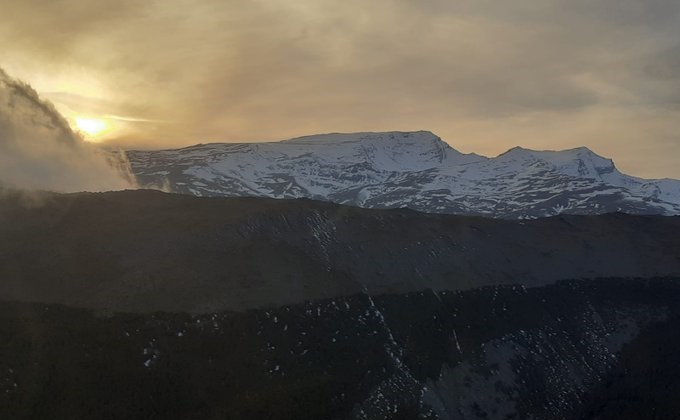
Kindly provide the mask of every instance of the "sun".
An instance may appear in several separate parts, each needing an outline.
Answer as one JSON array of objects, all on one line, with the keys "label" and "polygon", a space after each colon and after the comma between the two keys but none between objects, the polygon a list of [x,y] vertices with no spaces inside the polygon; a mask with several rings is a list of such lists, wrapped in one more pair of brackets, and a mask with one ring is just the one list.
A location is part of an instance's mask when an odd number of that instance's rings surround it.
[{"label": "sun", "polygon": [[105,132],[108,128],[107,124],[104,120],[92,118],[76,117],[75,120],[76,125],[79,130],[84,133],[91,137],[96,137],[100,135]]}]

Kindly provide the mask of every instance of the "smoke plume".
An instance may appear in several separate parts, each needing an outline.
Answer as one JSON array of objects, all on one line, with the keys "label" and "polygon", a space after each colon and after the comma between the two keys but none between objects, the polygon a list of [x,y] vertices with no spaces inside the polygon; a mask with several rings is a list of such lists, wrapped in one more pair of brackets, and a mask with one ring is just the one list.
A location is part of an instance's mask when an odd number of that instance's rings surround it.
[{"label": "smoke plume", "polygon": [[134,187],[134,178],[130,173],[124,154],[116,154],[103,150],[85,142],[80,135],[73,131],[66,120],[61,116],[51,103],[40,99],[36,91],[27,84],[12,78],[0,67],[0,185],[11,188],[65,192],[118,190]]}]

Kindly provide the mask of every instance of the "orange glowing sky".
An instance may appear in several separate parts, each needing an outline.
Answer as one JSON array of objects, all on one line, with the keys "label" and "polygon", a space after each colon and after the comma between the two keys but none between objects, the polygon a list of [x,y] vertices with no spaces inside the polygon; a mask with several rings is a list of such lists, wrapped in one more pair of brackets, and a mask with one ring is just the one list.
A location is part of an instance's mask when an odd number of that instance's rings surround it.
[{"label": "orange glowing sky", "polygon": [[248,141],[271,140],[316,133],[423,129],[433,131],[460,151],[496,155],[516,145],[541,149],[562,149],[584,145],[615,160],[622,170],[643,177],[680,177],[680,3],[676,0],[383,0],[154,0],[148,1],[0,0],[0,67],[31,84],[42,95],[51,100],[70,121],[93,140],[106,144],[137,148],[173,147],[211,141]]}]

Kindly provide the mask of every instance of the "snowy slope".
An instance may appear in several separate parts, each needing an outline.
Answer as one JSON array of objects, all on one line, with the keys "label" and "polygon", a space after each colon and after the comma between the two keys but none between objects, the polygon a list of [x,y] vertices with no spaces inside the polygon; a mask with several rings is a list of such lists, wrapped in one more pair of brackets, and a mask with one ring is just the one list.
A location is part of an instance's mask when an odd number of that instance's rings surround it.
[{"label": "snowy slope", "polygon": [[256,196],[276,198],[309,198],[371,208],[407,207],[426,212],[480,215],[503,218],[534,218],[566,213],[595,214],[617,211],[639,214],[680,214],[680,180],[645,180],[619,173],[612,161],[583,148],[560,151],[534,151],[516,147],[495,158],[459,153],[432,133],[422,131],[408,133],[396,132],[317,135],[270,143],[230,143],[198,145],[176,150],[146,151],[128,151],[132,169],[141,185],[201,196]]}]

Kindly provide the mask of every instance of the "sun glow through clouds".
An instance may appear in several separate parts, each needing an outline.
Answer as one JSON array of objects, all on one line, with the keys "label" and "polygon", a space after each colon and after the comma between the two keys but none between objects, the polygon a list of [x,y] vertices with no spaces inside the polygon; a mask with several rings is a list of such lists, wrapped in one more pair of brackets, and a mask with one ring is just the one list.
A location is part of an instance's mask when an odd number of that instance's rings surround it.
[{"label": "sun glow through clouds", "polygon": [[90,137],[96,137],[100,135],[106,131],[108,127],[107,123],[103,120],[91,118],[77,117],[76,116],[75,121],[76,125],[79,130]]}]

